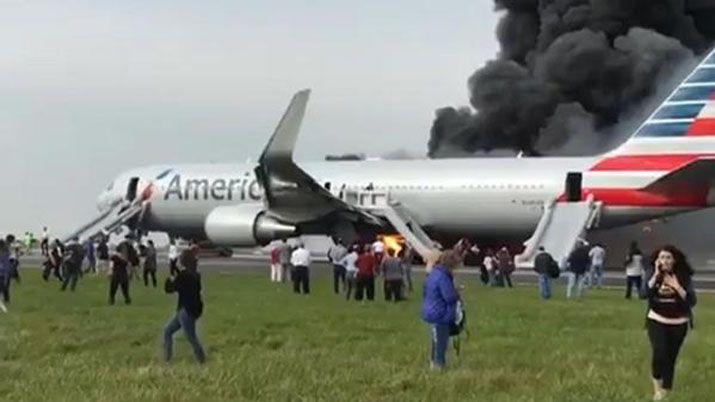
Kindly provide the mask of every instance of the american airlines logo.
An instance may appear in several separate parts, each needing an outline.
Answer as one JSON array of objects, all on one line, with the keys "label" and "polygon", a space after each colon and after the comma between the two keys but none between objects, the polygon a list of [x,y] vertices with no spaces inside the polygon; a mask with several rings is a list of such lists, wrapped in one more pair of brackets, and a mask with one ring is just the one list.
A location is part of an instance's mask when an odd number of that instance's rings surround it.
[{"label": "american airlines logo", "polygon": [[171,180],[164,195],[164,200],[169,200],[173,198],[179,200],[208,200],[210,199],[218,201],[247,200],[260,201],[263,196],[263,191],[261,187],[255,179],[246,174],[244,178],[217,179],[199,178],[195,178],[183,180],[180,174],[175,174]]}]

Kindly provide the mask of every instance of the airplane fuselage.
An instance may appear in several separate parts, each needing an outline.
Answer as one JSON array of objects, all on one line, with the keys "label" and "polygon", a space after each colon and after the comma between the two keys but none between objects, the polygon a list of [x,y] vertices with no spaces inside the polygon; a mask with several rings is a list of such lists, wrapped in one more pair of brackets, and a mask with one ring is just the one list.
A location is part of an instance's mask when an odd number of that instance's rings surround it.
[{"label": "airplane fuselage", "polygon": [[[476,159],[322,162],[299,164],[310,176],[336,196],[342,191],[372,188],[376,191],[385,191],[402,204],[429,233],[482,238],[526,238],[532,233],[543,213],[545,203],[563,194],[567,172],[583,172],[583,187],[597,189],[601,191],[646,183],[656,178],[659,172],[634,172],[630,175],[593,172],[588,170],[598,162],[599,158],[482,158]],[[216,207],[239,204],[263,204],[263,191],[255,177],[253,164],[206,164],[199,165],[157,166],[138,169],[124,173],[114,184],[115,196],[122,196],[131,177],[139,177],[139,190],[151,184],[150,208],[144,218],[144,228],[149,231],[162,231],[172,236],[203,238],[206,218]],[[692,209],[686,205],[632,205],[604,202],[600,225],[606,227],[626,224]]]}]

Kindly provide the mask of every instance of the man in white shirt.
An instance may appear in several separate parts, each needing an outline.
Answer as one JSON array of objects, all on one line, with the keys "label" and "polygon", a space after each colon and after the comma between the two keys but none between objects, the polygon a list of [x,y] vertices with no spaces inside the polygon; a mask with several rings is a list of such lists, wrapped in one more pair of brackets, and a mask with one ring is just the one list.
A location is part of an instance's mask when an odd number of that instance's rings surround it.
[{"label": "man in white shirt", "polygon": [[41,240],[41,254],[46,257],[50,256],[49,255],[49,232],[47,227],[43,227],[42,235]]},{"label": "man in white shirt", "polygon": [[382,240],[382,236],[377,236],[376,240],[372,245],[372,250],[376,260],[377,266],[381,266],[380,265],[384,256],[385,248],[385,244]]},{"label": "man in white shirt", "polygon": [[291,255],[291,264],[293,267],[293,275],[294,293],[300,293],[302,286],[302,293],[306,295],[310,293],[309,282],[309,269],[311,262],[310,252],[305,247],[301,241]]},{"label": "man in white shirt", "polygon": [[177,265],[179,256],[180,256],[179,250],[174,239],[170,239],[170,243],[168,251],[168,256],[170,267],[170,275],[173,276],[177,275],[180,272]]},{"label": "man in white shirt", "polygon": [[348,250],[343,244],[342,239],[337,239],[328,251],[328,258],[333,265],[334,283],[334,293],[339,295],[339,286],[341,282],[344,289],[346,285],[346,270],[341,260],[348,254]]},{"label": "man in white shirt", "polygon": [[588,281],[588,286],[589,288],[593,287],[594,282],[596,282],[596,287],[600,289],[602,285],[603,269],[604,266],[606,253],[605,250],[599,242],[589,251],[589,256],[591,260],[591,264],[587,281]]}]

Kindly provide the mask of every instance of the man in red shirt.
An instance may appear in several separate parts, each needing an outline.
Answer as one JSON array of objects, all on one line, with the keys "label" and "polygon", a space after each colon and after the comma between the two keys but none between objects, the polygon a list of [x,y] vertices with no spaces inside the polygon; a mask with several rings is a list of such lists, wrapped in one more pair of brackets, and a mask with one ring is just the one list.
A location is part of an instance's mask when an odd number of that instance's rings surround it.
[{"label": "man in red shirt", "polygon": [[365,245],[363,252],[359,255],[355,265],[357,266],[358,271],[356,277],[356,300],[363,300],[363,296],[366,291],[368,300],[374,300],[375,284],[375,274],[377,266],[377,260],[373,254],[371,245]]},{"label": "man in red shirt", "polygon": [[277,246],[272,249],[271,254],[271,282],[282,282],[282,268],[280,258],[281,248]]}]

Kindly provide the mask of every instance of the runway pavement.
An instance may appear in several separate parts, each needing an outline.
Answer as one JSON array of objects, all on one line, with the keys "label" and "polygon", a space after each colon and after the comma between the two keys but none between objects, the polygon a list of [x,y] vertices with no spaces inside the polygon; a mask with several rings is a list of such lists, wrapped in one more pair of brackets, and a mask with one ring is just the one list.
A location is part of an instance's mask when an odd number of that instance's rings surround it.
[{"label": "runway pavement", "polygon": [[[233,275],[250,274],[259,274],[264,273],[268,278],[269,272],[269,257],[261,254],[247,253],[224,258],[217,257],[205,258],[200,259],[200,271],[205,272],[214,272]],[[715,292],[715,273],[710,272],[695,275],[695,286],[700,291]],[[604,274],[603,285],[608,288],[625,288],[625,274],[621,271],[608,271]],[[332,275],[332,267],[325,258],[317,258],[311,269],[311,277],[327,277]],[[512,275],[513,281],[519,285],[533,285],[537,284],[538,276],[531,270],[519,270]],[[479,279],[479,270],[469,267],[457,271],[456,275],[459,281],[477,283]],[[22,257],[21,268],[39,268],[43,260],[39,255]],[[168,270],[168,262],[165,256],[159,256],[159,271]],[[425,270],[424,266],[416,266],[412,268],[415,275],[424,275]],[[556,280],[557,283],[566,283],[566,278],[563,274],[562,277]]]}]

